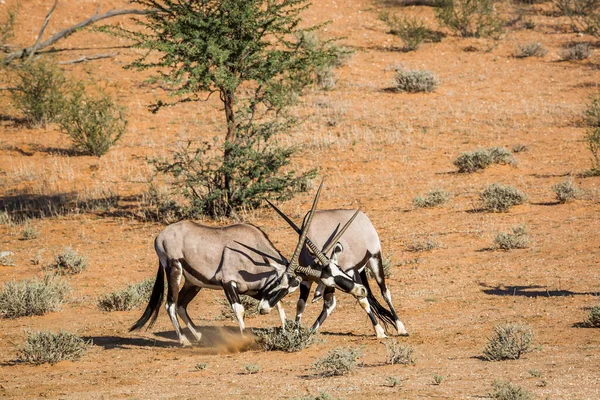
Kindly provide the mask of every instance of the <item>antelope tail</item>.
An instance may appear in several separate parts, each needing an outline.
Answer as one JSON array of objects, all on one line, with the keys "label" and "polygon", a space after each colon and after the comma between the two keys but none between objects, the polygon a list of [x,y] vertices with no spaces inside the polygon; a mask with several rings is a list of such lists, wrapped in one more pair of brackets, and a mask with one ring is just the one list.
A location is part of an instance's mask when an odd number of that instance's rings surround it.
[{"label": "antelope tail", "polygon": [[368,293],[367,296],[367,300],[369,304],[374,315],[382,322],[387,333],[390,327],[394,327],[395,322],[394,318],[392,314],[389,310],[382,306],[374,296],[369,285],[366,272],[367,268],[365,267],[360,274],[362,282],[361,282],[365,287]]},{"label": "antelope tail", "polygon": [[164,288],[165,270],[159,260],[159,266],[154,286],[146,309],[138,321],[130,328],[130,332],[141,328],[150,321],[147,329],[151,328],[157,319],[164,296]]}]

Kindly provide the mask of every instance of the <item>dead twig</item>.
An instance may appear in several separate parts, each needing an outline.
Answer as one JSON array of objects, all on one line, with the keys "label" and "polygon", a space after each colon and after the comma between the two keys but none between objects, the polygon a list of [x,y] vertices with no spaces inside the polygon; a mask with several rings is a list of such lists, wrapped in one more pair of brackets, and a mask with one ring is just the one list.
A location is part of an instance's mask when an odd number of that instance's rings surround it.
[{"label": "dead twig", "polygon": [[86,62],[99,59],[110,58],[116,57],[119,53],[114,53],[112,54],[100,54],[88,56],[83,56],[77,59],[66,61],[59,62],[59,64],[63,65],[70,64],[74,64],[79,63]]},{"label": "dead twig", "polygon": [[30,53],[29,54],[28,59],[31,59],[35,53],[38,47],[44,32],[50,20],[51,16],[55,9],[58,3],[58,0],[55,0],[54,4],[53,5],[49,11],[43,23],[35,43],[32,48]]}]

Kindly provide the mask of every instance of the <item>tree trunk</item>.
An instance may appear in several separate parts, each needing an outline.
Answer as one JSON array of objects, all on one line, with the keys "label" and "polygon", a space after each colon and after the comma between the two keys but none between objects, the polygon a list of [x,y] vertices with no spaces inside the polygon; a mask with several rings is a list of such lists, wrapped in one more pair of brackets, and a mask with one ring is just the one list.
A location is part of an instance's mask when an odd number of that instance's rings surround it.
[{"label": "tree trunk", "polygon": [[[228,90],[223,90],[223,99],[227,125],[227,132],[224,147],[224,156],[223,163],[226,164],[230,161],[231,153],[230,149],[228,147],[228,143],[234,143],[236,140],[237,130],[235,118],[234,107],[235,102],[233,93]],[[224,174],[224,188],[225,195],[223,199],[226,207],[226,215],[229,216],[231,212],[230,199],[233,191],[231,175],[229,171],[225,169]]]}]

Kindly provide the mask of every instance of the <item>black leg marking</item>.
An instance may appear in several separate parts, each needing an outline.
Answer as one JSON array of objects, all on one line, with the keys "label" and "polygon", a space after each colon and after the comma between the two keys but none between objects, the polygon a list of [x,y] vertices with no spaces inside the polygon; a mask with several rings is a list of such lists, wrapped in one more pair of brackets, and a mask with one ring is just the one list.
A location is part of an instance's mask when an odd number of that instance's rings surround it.
[{"label": "black leg marking", "polygon": [[335,288],[331,287],[326,287],[325,292],[323,296],[324,302],[322,311],[312,327],[313,332],[314,331],[318,330],[320,326],[322,326],[324,322],[329,315],[334,309],[336,305],[335,294]]},{"label": "black leg marking", "polygon": [[310,291],[312,285],[312,281],[303,281],[300,286],[300,294],[296,309],[296,317],[295,321],[299,324],[301,321],[302,315],[305,309],[306,304]]}]

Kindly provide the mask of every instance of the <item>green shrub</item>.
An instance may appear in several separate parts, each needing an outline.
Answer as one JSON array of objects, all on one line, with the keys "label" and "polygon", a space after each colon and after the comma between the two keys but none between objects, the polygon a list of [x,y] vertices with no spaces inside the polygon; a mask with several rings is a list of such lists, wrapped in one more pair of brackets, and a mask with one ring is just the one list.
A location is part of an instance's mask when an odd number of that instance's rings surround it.
[{"label": "green shrub", "polygon": [[17,6],[13,6],[8,12],[7,17],[5,21],[0,22],[0,49],[1,51],[8,41],[14,37],[14,27],[16,19],[17,11]]},{"label": "green shrub", "polygon": [[567,61],[576,60],[583,60],[588,58],[591,56],[592,50],[591,46],[587,43],[578,43],[569,46],[565,48],[560,52],[560,56],[561,60]]},{"label": "green shrub", "polygon": [[588,128],[585,139],[587,143],[588,148],[592,156],[592,165],[591,169],[584,174],[584,176],[596,176],[600,175],[600,127],[596,128]]},{"label": "green shrub", "polygon": [[496,249],[506,250],[517,249],[521,249],[529,247],[529,243],[530,241],[526,231],[525,226],[521,225],[516,227],[511,228],[512,232],[511,233],[501,232],[496,235],[494,241]]},{"label": "green shrub", "polygon": [[489,395],[490,398],[500,400],[534,400],[535,396],[526,390],[519,386],[515,385],[510,382],[506,382],[500,381],[495,380],[493,384],[493,391]]},{"label": "green shrub", "polygon": [[571,200],[576,199],[579,195],[580,191],[573,183],[571,179],[565,181],[552,186],[552,188],[555,193],[556,198],[559,203],[565,203]]},{"label": "green shrub", "polygon": [[502,32],[504,23],[496,12],[493,0],[440,0],[439,7],[435,11],[435,15],[440,25],[447,27],[456,33],[463,37],[487,37],[498,38]]},{"label": "green shrub", "polygon": [[486,187],[480,195],[480,199],[482,204],[482,209],[491,212],[507,212],[510,207],[524,203],[527,199],[527,196],[512,186],[494,183]]},{"label": "green shrub", "polygon": [[600,128],[600,95],[590,97],[590,103],[587,105],[583,116],[585,125],[590,128]]},{"label": "green shrub", "polygon": [[15,89],[11,91],[11,97],[17,109],[22,112],[28,123],[33,126],[43,126],[58,119],[64,107],[64,93],[67,87],[66,79],[61,70],[53,63],[49,61],[39,60],[32,60],[24,63],[13,69],[15,84],[13,85]]},{"label": "green shrub", "polygon": [[385,382],[384,385],[388,387],[396,387],[401,388],[403,384],[403,383],[402,379],[395,376],[390,376],[388,377],[387,377]]},{"label": "green shrub", "polygon": [[260,370],[260,366],[257,364],[245,364],[244,367],[244,374],[255,374],[259,372]]},{"label": "green shrub", "polygon": [[444,377],[438,374],[433,374],[432,379],[432,383],[437,386],[442,385],[440,384],[444,381]]},{"label": "green shrub", "polygon": [[362,351],[359,349],[344,348],[338,347],[328,352],[327,355],[315,362],[314,366],[320,375],[328,377],[329,376],[334,376],[345,375],[356,369],[358,364],[358,360],[362,355]]},{"label": "green shrub", "polygon": [[510,151],[503,147],[492,147],[487,149],[480,149],[470,152],[465,152],[461,154],[454,160],[453,164],[458,167],[458,173],[471,173],[480,170],[482,170],[493,164],[513,164],[515,161]]},{"label": "green shrub", "polygon": [[0,293],[0,316],[4,318],[15,318],[24,316],[39,315],[58,310],[71,289],[68,283],[56,277],[47,275],[41,279],[35,278],[18,282],[7,282]]},{"label": "green shrub", "polygon": [[125,134],[127,122],[124,116],[123,109],[116,104],[111,97],[104,93],[100,93],[98,97],[85,95],[83,86],[80,86],[73,90],[65,103],[64,110],[59,121],[61,130],[69,136],[75,148],[83,154],[101,157]]},{"label": "green shrub", "polygon": [[494,326],[494,334],[490,339],[483,351],[485,359],[489,361],[497,361],[509,359],[519,359],[522,354],[532,351],[533,332],[528,326],[517,324],[505,324]]},{"label": "green shrub", "polygon": [[400,37],[404,44],[404,51],[416,51],[424,41],[432,36],[431,30],[420,20],[418,20],[414,17],[400,17],[395,14],[393,14],[389,13],[382,13],[379,15],[379,19],[388,25],[390,34]]},{"label": "green shrub", "polygon": [[34,227],[29,224],[26,224],[24,228],[21,236],[21,240],[31,240],[35,239],[39,237],[39,233]]},{"label": "green shrub", "polygon": [[140,305],[148,302],[154,285],[154,279],[148,279],[136,284],[129,285],[124,290],[113,292],[105,295],[98,300],[98,307],[104,311],[125,311],[134,309]]},{"label": "green shrub", "polygon": [[16,361],[20,363],[35,364],[40,364],[47,363],[54,364],[63,360],[75,360],[80,358],[91,345],[91,341],[87,342],[81,338],[68,332],[62,330],[57,333],[41,331],[29,333],[24,346],[18,351]]},{"label": "green shrub", "polygon": [[438,78],[431,72],[427,70],[414,70],[410,69],[408,70],[400,68],[396,70],[396,74],[394,78],[395,84],[394,89],[398,91],[411,93],[424,92],[433,92],[439,84]]},{"label": "green shrub", "polygon": [[525,58],[534,56],[537,57],[542,57],[546,55],[548,51],[541,43],[537,42],[529,42],[531,43],[522,44],[518,44],[513,54],[514,57],[519,58]]},{"label": "green shrub", "polygon": [[600,328],[600,305],[593,307],[590,311],[587,319],[586,324],[591,327],[595,327]]},{"label": "green shrub", "polygon": [[420,196],[416,196],[412,201],[414,208],[431,208],[443,204],[448,201],[450,197],[450,193],[447,192],[440,189],[436,189],[427,193],[427,197]]},{"label": "green shrub", "polygon": [[405,345],[400,343],[395,339],[390,340],[385,342],[385,345],[387,353],[386,363],[394,365],[395,364],[411,365],[415,363],[414,352],[413,348],[409,345]]},{"label": "green shrub", "polygon": [[53,264],[50,264],[46,269],[54,270],[61,275],[71,275],[80,273],[84,271],[87,267],[87,261],[85,257],[80,255],[70,247],[65,247],[62,252],[54,256],[55,259]]},{"label": "green shrub", "polygon": [[267,328],[256,328],[252,330],[257,342],[267,351],[274,351],[297,352],[307,347],[315,342],[316,335],[312,330],[302,326],[292,321],[286,321],[286,327],[285,332],[281,327]]}]

